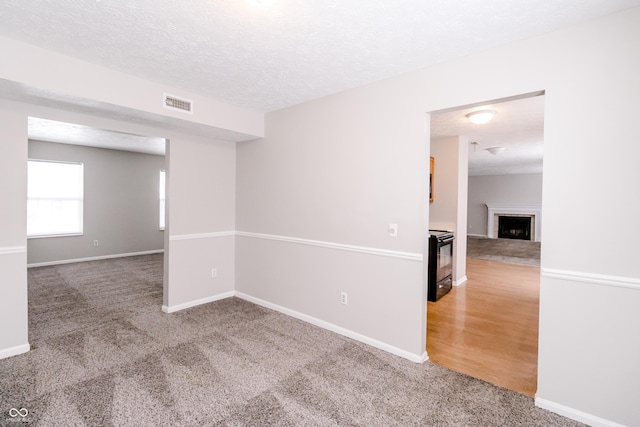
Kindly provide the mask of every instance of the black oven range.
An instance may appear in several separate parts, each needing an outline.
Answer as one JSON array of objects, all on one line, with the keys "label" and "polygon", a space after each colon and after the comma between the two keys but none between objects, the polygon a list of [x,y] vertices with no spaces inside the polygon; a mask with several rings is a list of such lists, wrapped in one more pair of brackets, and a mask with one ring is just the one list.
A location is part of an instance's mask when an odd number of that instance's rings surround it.
[{"label": "black oven range", "polygon": [[452,284],[453,248],[454,235],[452,231],[440,230],[429,230],[429,245],[427,285],[427,297],[428,301],[435,302],[451,290]]}]

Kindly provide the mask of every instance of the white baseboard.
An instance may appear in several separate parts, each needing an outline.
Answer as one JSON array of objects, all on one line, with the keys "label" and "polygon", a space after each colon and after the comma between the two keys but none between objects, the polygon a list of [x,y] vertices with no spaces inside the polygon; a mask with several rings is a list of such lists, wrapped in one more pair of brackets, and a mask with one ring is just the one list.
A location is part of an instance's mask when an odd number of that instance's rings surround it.
[{"label": "white baseboard", "polygon": [[162,305],[162,311],[166,313],[171,313],[175,312],[200,305],[212,302],[231,297],[235,295],[234,291],[230,291],[224,293],[196,300],[191,301],[184,303],[172,306]]},{"label": "white baseboard", "polygon": [[563,416],[586,424],[595,427],[625,427],[624,425],[608,420],[562,405],[537,397],[535,399],[535,406],[545,409]]},{"label": "white baseboard", "polygon": [[467,236],[467,237],[482,238],[487,238],[489,237],[485,234],[472,234],[468,233]]},{"label": "white baseboard", "polygon": [[369,337],[316,318],[269,302],[240,292],[235,292],[235,296],[242,299],[279,312],[317,326],[331,331],[374,347],[417,363],[422,363],[429,359],[426,351],[420,355],[414,354]]},{"label": "white baseboard", "polygon": [[0,350],[0,359],[2,359],[6,358],[25,353],[30,351],[30,346],[27,342],[27,344],[25,344],[9,348]]},{"label": "white baseboard", "polygon": [[164,253],[164,248],[159,250],[154,250],[129,253],[116,254],[82,258],[74,259],[60,260],[47,262],[27,264],[27,268],[38,267],[56,265],[99,260],[118,258],[125,257],[145,255],[160,253]]},{"label": "white baseboard", "polygon": [[172,306],[162,305],[162,311],[166,313],[171,313],[208,303],[235,296],[258,305],[271,309],[314,325],[331,331],[390,353],[417,363],[423,363],[429,359],[426,349],[421,355],[414,354],[369,337],[316,318],[258,298],[236,291],[231,291],[201,299],[190,301],[185,303]]},{"label": "white baseboard", "polygon": [[455,286],[459,286],[465,283],[468,279],[466,275],[461,278],[453,282],[454,287]]}]

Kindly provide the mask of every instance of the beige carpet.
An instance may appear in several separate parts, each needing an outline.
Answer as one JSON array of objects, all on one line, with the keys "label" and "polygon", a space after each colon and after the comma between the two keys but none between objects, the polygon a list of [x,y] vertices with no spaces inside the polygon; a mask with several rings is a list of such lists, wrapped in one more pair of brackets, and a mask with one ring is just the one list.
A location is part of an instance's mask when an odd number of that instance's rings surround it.
[{"label": "beige carpet", "polygon": [[[580,424],[535,407],[532,399],[429,363],[417,364],[237,298],[231,298],[170,314],[161,313],[162,255],[145,256],[29,269],[29,303],[31,352],[0,361],[0,425],[77,426],[477,426],[571,426]],[[29,410],[24,418],[10,408]]]},{"label": "beige carpet", "polygon": [[540,266],[540,257],[541,243],[514,239],[493,239],[469,236],[467,239],[467,257],[509,263],[522,264]]}]

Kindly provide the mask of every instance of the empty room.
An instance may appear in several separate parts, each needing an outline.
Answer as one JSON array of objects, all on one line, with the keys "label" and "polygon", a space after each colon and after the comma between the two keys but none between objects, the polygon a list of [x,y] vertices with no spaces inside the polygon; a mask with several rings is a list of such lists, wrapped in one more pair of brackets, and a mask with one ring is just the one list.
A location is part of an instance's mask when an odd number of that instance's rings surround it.
[{"label": "empty room", "polygon": [[[67,425],[639,425],[640,273],[637,220],[640,206],[631,186],[640,181],[640,134],[634,120],[640,112],[640,0],[486,1],[441,2],[240,0],[166,2],[71,0],[29,2],[9,0],[0,4],[0,121],[3,130],[0,152],[0,424]],[[525,394],[448,368],[429,355],[428,313],[430,204],[452,195],[435,180],[434,202],[430,202],[430,156],[441,166],[431,140],[432,116],[458,109],[481,110],[505,100],[521,99],[544,93],[544,162],[542,166],[538,329],[535,389]],[[73,146],[69,129],[60,143],[46,136],[34,138],[33,118],[116,134],[163,139],[166,150],[147,178],[149,207],[137,223],[130,193],[141,181],[143,166],[133,162],[127,176],[123,168],[135,154],[123,149]],[[28,166],[33,162],[83,165],[76,193],[50,193],[51,206],[71,206],[76,224],[59,236],[35,236],[31,229],[34,175]],[[114,153],[113,177],[101,178],[122,200],[97,207],[91,159],[58,157],[46,144]],[[625,225],[625,233],[609,231],[605,244],[593,230],[613,222]],[[458,237],[474,233],[460,214],[454,228]],[[117,229],[92,228],[95,210]],[[462,157],[471,160],[474,147],[465,141]],[[160,193],[159,168],[165,173],[164,200]],[[465,195],[466,179],[451,191]],[[452,263],[462,265],[463,254],[456,250]]]}]

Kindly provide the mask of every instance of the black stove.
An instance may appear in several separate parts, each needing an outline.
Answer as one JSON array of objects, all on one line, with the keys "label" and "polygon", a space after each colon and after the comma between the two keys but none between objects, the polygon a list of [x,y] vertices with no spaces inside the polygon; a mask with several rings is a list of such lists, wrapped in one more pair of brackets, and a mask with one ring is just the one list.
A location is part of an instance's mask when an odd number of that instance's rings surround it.
[{"label": "black stove", "polygon": [[429,235],[433,237],[437,237],[439,239],[446,239],[444,238],[454,237],[454,235],[453,231],[449,230],[429,230]]},{"label": "black stove", "polygon": [[444,230],[429,230],[429,242],[428,273],[427,278],[428,282],[427,295],[429,301],[435,302],[450,291],[452,287],[453,246],[454,234],[452,231]]}]

